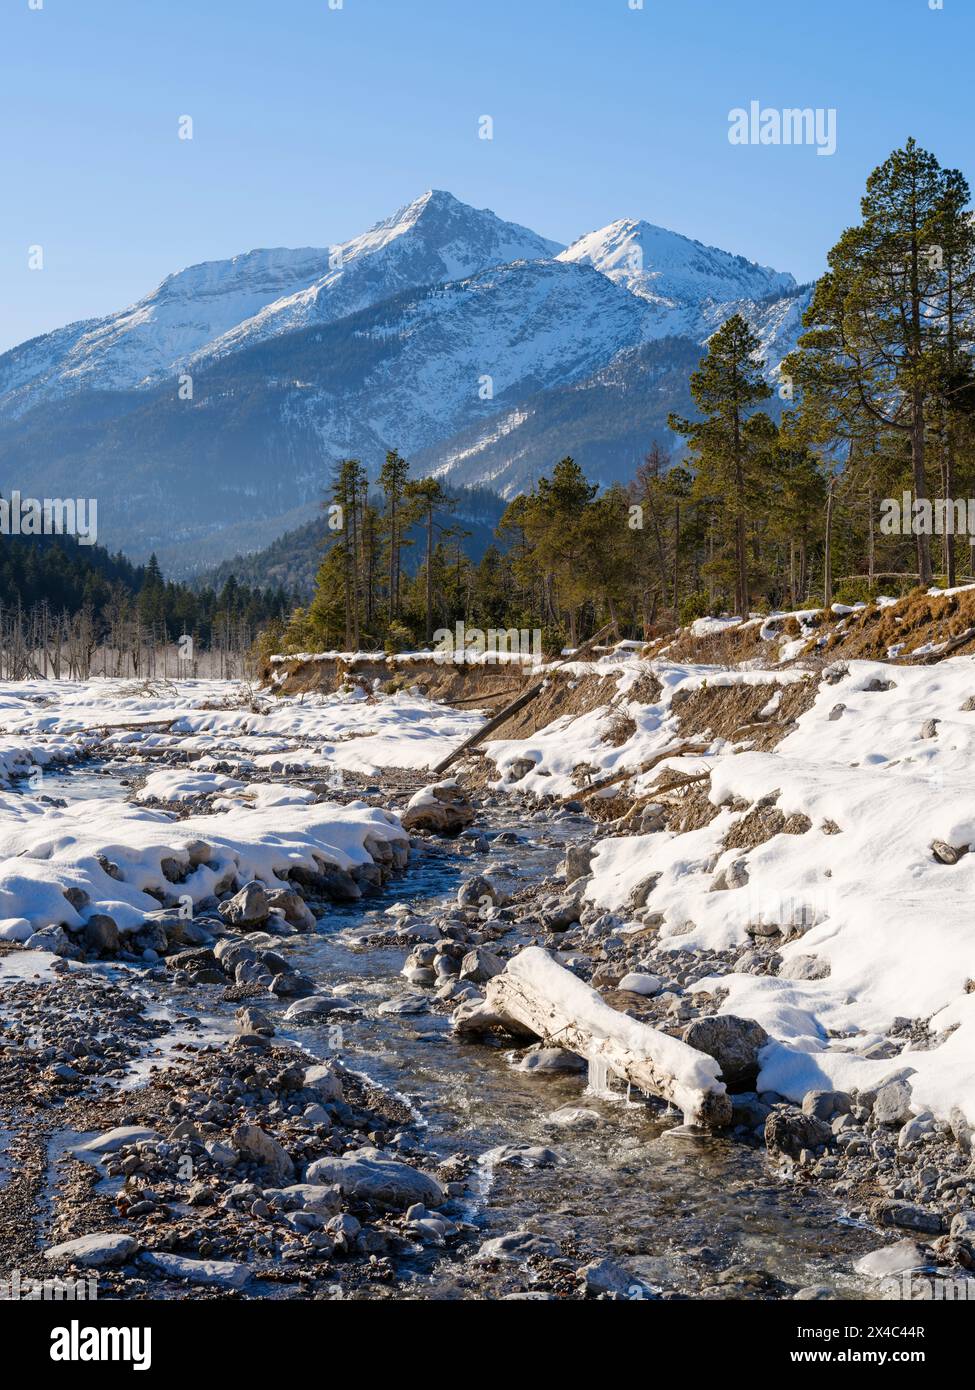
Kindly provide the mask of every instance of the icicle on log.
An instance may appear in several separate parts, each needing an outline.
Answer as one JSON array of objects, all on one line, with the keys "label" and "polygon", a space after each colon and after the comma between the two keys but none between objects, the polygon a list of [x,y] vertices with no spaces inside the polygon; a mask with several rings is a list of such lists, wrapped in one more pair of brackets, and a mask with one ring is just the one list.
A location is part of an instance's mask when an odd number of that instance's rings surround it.
[{"label": "icicle on log", "polygon": [[611,1072],[643,1092],[664,1099],[682,1111],[686,1124],[718,1129],[730,1123],[732,1107],[716,1060],[687,1044],[611,1008],[600,995],[559,964],[541,947],[528,947],[512,958],[503,971],[488,982],[483,1003],[461,1005],[454,1013],[453,1026],[460,1035],[475,1035],[499,1028],[516,1036],[540,1038],[548,1045],[561,1047],[584,1057],[603,1059]]}]

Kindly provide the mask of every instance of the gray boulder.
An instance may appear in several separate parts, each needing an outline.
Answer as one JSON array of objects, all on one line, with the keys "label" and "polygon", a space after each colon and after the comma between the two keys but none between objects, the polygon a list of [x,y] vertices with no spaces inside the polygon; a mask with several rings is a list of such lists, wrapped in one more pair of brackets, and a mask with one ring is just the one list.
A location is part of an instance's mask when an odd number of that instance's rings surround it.
[{"label": "gray boulder", "polygon": [[714,1058],[720,1065],[722,1079],[729,1088],[754,1089],[759,1069],[759,1052],[769,1041],[768,1033],[755,1021],[730,1015],[716,1015],[695,1020],[688,1024],[682,1035],[686,1043]]},{"label": "gray boulder", "polygon": [[504,968],[503,963],[496,954],[486,947],[480,945],[464,955],[461,963],[460,979],[474,983],[485,983],[490,979],[501,973]]},{"label": "gray boulder", "polygon": [[253,1124],[243,1123],[236,1126],[231,1135],[234,1144],[242,1156],[266,1170],[277,1182],[294,1177],[294,1164],[284,1148],[277,1141],[258,1126]]},{"label": "gray boulder", "polygon": [[129,1260],[139,1248],[136,1240],[129,1235],[118,1233],[95,1233],[64,1242],[44,1251],[44,1258],[54,1263],[71,1263],[85,1267],[96,1268],[122,1264]]},{"label": "gray boulder", "polygon": [[803,1099],[802,1108],[804,1114],[825,1122],[829,1121],[837,1114],[849,1114],[852,1109],[852,1099],[846,1092],[830,1091],[809,1091]]},{"label": "gray boulder", "polygon": [[833,1137],[831,1126],[811,1115],[807,1115],[794,1106],[778,1106],[768,1115],[765,1125],[765,1139],[767,1150],[774,1155],[783,1155],[795,1160],[799,1158],[803,1150],[813,1151],[830,1143]]},{"label": "gray boulder", "polygon": [[118,951],[120,944],[120,937],[117,925],[113,918],[107,914],[97,913],[88,918],[83,931],[83,943],[87,951],[101,951],[113,954]]},{"label": "gray boulder", "polygon": [[220,906],[219,913],[228,924],[244,930],[253,929],[262,925],[270,914],[267,894],[264,884],[255,880],[244,885],[236,895]]},{"label": "gray boulder", "polygon": [[475,811],[464,791],[452,780],[427,787],[413,797],[401,817],[403,829],[410,832],[419,830],[449,835],[457,835],[475,820]]},{"label": "gray boulder", "polygon": [[482,1244],[475,1258],[482,1260],[498,1260],[509,1262],[524,1263],[530,1256],[540,1256],[548,1258],[558,1258],[561,1254],[560,1248],[556,1241],[549,1237],[523,1230],[508,1233],[502,1236],[489,1239]]},{"label": "gray boulder", "polygon": [[572,845],[567,848],[566,855],[563,867],[567,884],[570,884],[589,873],[594,851],[594,847],[590,844],[583,845]]},{"label": "gray boulder", "polygon": [[375,1150],[361,1151],[349,1156],[319,1158],[309,1165],[305,1180],[310,1183],[338,1186],[344,1195],[396,1210],[404,1209],[416,1202],[429,1206],[440,1206],[445,1199],[445,1194],[436,1179],[402,1162],[381,1158]]},{"label": "gray boulder", "polygon": [[904,1081],[896,1080],[881,1086],[877,1093],[873,1108],[874,1119],[879,1123],[893,1127],[899,1127],[912,1117],[911,1090]]}]

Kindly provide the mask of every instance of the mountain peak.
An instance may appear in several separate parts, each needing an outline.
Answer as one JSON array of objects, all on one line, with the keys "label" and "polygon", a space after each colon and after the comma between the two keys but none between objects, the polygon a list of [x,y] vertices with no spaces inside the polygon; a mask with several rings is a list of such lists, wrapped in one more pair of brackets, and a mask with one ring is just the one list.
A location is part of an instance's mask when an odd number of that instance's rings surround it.
[{"label": "mountain peak", "polygon": [[580,237],[558,259],[590,265],[642,298],[668,308],[683,308],[706,301],[722,303],[738,299],[760,299],[773,292],[786,294],[796,289],[794,277],[642,220],[623,218]]},{"label": "mountain peak", "polygon": [[453,273],[444,278],[451,278],[515,260],[549,258],[563,251],[563,245],[543,237],[519,224],[505,221],[489,209],[477,209],[463,202],[447,190],[429,189],[376,225],[363,237],[347,244],[350,248],[362,245],[375,246],[377,238],[389,241],[406,233],[416,231],[424,237],[430,250],[438,253],[448,247],[466,256],[468,268],[463,270],[455,258],[450,264]]}]

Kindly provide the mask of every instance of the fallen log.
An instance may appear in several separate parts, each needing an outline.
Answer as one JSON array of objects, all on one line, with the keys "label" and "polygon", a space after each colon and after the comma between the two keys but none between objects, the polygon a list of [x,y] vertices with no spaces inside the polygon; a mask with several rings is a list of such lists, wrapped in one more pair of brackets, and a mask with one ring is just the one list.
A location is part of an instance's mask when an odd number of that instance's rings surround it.
[{"label": "fallen log", "polygon": [[599,1063],[642,1092],[662,1098],[681,1110],[687,1124],[718,1128],[730,1124],[732,1109],[716,1060],[681,1041],[611,1008],[599,995],[539,947],[527,947],[511,959],[504,970],[487,983],[484,1003],[461,1005],[454,1013],[453,1026],[458,1035],[473,1036],[499,1028],[518,1037],[535,1037]]}]

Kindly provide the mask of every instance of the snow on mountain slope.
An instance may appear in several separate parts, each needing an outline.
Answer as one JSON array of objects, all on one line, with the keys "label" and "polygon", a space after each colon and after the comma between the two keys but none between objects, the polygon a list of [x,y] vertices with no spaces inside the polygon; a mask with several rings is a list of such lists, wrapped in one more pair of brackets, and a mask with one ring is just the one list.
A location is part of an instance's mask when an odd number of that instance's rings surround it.
[{"label": "snow on mountain slope", "polygon": [[558,257],[564,262],[590,265],[646,302],[653,311],[653,336],[682,335],[701,338],[714,329],[706,327],[708,309],[720,305],[728,310],[731,301],[757,301],[776,294],[787,295],[796,290],[796,283],[791,274],[775,271],[643,221],[622,219],[580,238]]},{"label": "snow on mountain slope", "polygon": [[177,367],[199,347],[274,300],[308,282],[327,266],[328,252],[311,249],[296,250],[257,250],[228,260],[203,263],[168,276],[156,290],[135,305],[103,319],[81,322],[23,344],[0,357],[0,413],[13,417],[40,403],[85,390],[123,390],[154,383]]},{"label": "snow on mountain slope", "polygon": [[654,439],[668,447],[673,439],[667,421],[671,410],[684,415],[694,410],[687,383],[700,358],[700,346],[689,338],[666,338],[623,349],[588,377],[538,391],[485,420],[479,421],[413,457],[416,471],[443,476],[454,485],[487,485],[509,498],[531,487],[570,441],[573,456],[590,478],[604,484],[629,479]]},{"label": "snow on mountain slope", "polygon": [[277,300],[195,354],[198,359],[222,355],[271,336],[341,318],[405,290],[462,279],[481,270],[521,260],[551,258],[561,247],[525,228],[501,220],[488,210],[475,211],[444,191],[429,191],[366,233],[336,248],[329,271],[295,294]]},{"label": "snow on mountain slope", "polygon": [[244,545],[239,529],[261,520],[264,544],[296,521],[294,508],[314,505],[324,493],[335,459],[358,455],[374,476],[386,450],[397,446],[410,458],[526,397],[589,377],[624,345],[641,343],[646,311],[640,300],[593,269],[550,259],[512,263],[457,281],[401,294],[346,318],[257,342],[237,353],[203,362],[194,374],[194,400],[180,402],[168,381],[114,405],[111,397],[88,391],[0,426],[0,473],[9,478],[28,477],[37,496],[98,495],[100,539],[133,555],[164,554],[170,569],[222,560]]},{"label": "snow on mountain slope", "polygon": [[[516,262],[393,301],[354,321],[359,353],[372,349],[352,394],[361,426],[408,452],[428,448],[474,421],[494,418],[503,403],[589,376],[625,345],[639,344],[644,334],[645,312],[638,299],[586,267],[541,260]],[[291,408],[332,448],[348,428],[349,391],[345,380],[295,395]]]},{"label": "snow on mountain slope", "polygon": [[114,315],[72,325],[21,345],[0,357],[0,414],[11,418],[38,404],[84,390],[126,390],[154,384],[191,362],[236,351],[257,342],[319,322],[332,321],[408,289],[463,277],[512,260],[554,256],[561,244],[461,203],[447,193],[431,190],[363,235],[333,249],[257,250],[228,260],[204,263],[172,275],[142,301]]}]

